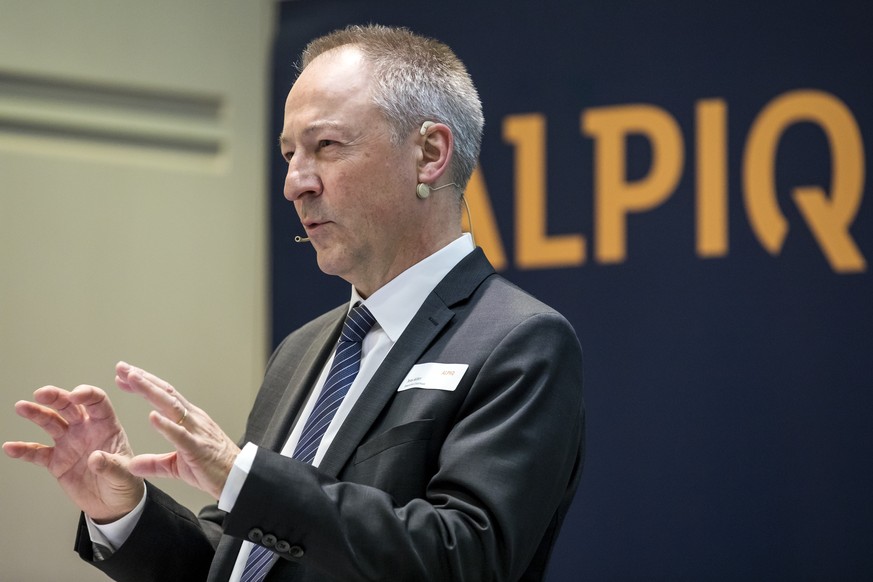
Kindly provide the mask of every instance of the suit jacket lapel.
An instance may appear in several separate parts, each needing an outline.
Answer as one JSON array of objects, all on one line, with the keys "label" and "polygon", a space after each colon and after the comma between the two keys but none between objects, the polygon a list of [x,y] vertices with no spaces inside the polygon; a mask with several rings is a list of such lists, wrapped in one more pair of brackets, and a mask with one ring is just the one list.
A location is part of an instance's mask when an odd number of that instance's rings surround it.
[{"label": "suit jacket lapel", "polygon": [[285,386],[280,400],[264,435],[261,445],[276,451],[281,450],[309,395],[311,388],[315,383],[336,343],[346,314],[347,306],[341,306],[335,310],[335,323],[324,326],[301,357],[293,375]]},{"label": "suit jacket lapel", "polygon": [[454,316],[452,305],[470,296],[485,279],[494,272],[481,250],[477,248],[457,265],[439,284],[428,297],[366,387],[337,434],[319,466],[321,471],[331,476],[337,476],[349,459],[383,409],[393,396],[404,377],[445,326]]},{"label": "suit jacket lapel", "polygon": [[230,577],[238,555],[243,540],[240,538],[235,538],[228,535],[223,535],[218,544],[208,576],[207,582],[212,582],[227,581]]}]

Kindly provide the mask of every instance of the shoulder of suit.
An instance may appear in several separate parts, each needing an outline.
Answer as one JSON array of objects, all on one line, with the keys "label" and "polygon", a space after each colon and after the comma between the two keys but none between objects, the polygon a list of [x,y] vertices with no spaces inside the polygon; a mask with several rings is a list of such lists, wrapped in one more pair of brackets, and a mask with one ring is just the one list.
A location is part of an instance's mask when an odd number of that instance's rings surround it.
[{"label": "shoulder of suit", "polygon": [[271,362],[279,352],[284,352],[296,345],[310,346],[317,336],[334,327],[338,327],[345,316],[348,304],[342,304],[310,321],[288,334],[277,347],[271,359]]},{"label": "shoulder of suit", "polygon": [[499,275],[499,273],[487,278],[479,288],[477,294],[495,303],[503,305],[509,311],[523,317],[541,314],[547,314],[564,317],[553,308],[514,283]]}]

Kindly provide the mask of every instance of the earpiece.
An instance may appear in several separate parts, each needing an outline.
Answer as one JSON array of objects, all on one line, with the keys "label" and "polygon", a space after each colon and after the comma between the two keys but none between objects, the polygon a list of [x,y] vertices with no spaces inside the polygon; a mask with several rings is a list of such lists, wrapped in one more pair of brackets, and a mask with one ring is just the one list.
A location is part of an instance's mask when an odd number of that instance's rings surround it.
[{"label": "earpiece", "polygon": [[432,188],[427,184],[423,183],[419,183],[416,188],[416,194],[418,198],[424,200],[430,196],[431,191],[434,191],[453,186],[458,186],[453,182],[438,187]]}]

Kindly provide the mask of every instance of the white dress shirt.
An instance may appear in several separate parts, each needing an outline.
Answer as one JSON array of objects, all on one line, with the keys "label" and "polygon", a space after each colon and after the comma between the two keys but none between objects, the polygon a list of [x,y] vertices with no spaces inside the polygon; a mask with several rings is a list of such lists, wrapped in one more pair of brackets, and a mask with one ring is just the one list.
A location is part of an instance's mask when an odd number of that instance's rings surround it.
[{"label": "white dress shirt", "polygon": [[[365,303],[377,322],[363,340],[361,364],[359,372],[322,439],[312,464],[317,467],[360,395],[395,343],[433,289],[455,266],[475,248],[471,236],[466,234],[414,265],[380,288],[364,301],[352,286],[349,310],[359,301]],[[136,510],[112,524],[98,525],[87,519],[91,540],[113,550],[121,546],[133,530],[143,510],[145,497]],[[247,443],[236,460],[219,499],[218,507],[227,512],[231,511],[253,463],[257,448],[254,443]],[[325,381],[333,360],[333,355],[326,363],[298,421],[280,453],[286,456],[292,456],[306,420],[314,407]],[[238,582],[253,544],[245,540],[242,546],[229,582]]]}]

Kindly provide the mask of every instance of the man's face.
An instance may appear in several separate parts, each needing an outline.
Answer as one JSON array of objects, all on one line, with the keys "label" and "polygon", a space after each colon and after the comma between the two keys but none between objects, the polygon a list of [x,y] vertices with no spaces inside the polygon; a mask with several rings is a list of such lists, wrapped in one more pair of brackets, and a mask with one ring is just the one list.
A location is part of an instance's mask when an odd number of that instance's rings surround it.
[{"label": "man's face", "polygon": [[317,254],[318,266],[326,273],[341,276],[367,296],[417,260],[416,230],[421,226],[423,208],[415,204],[417,150],[414,135],[398,147],[392,144],[387,121],[372,102],[369,89],[369,68],[356,48],[341,48],[318,56],[302,73],[287,97],[281,142],[282,154],[289,163],[283,194],[292,202]]}]

